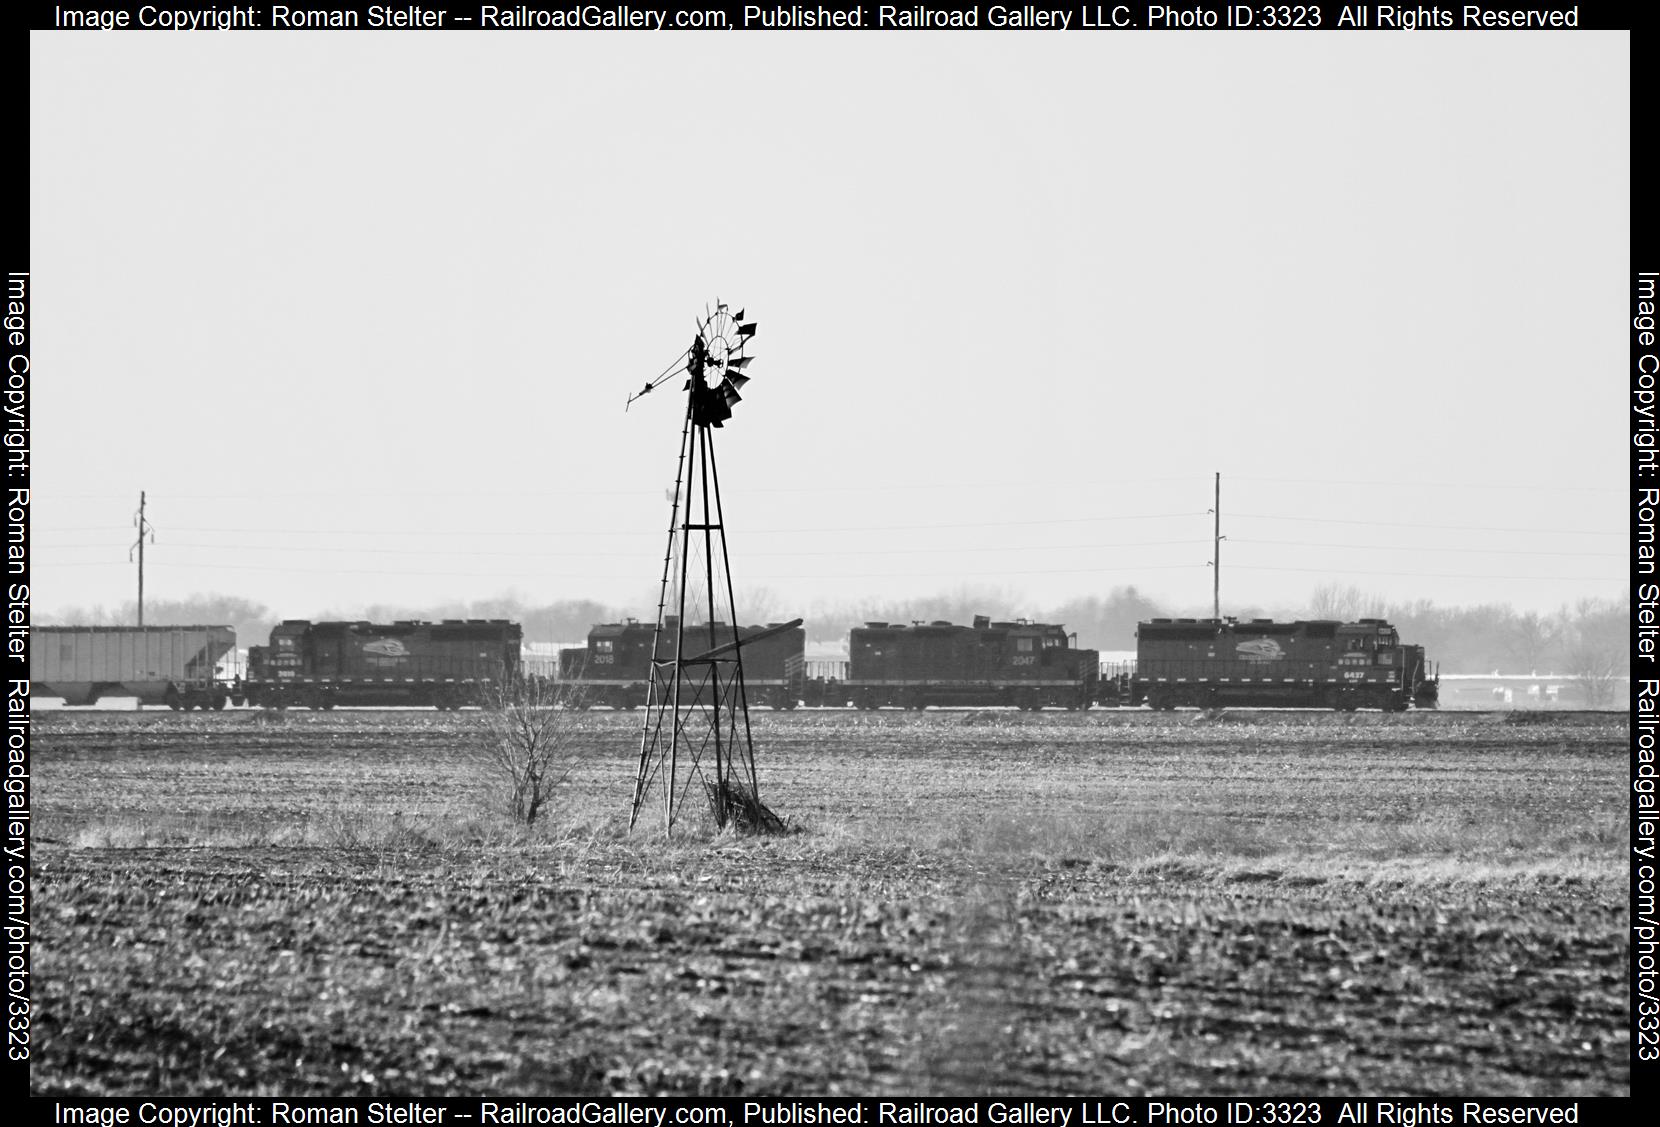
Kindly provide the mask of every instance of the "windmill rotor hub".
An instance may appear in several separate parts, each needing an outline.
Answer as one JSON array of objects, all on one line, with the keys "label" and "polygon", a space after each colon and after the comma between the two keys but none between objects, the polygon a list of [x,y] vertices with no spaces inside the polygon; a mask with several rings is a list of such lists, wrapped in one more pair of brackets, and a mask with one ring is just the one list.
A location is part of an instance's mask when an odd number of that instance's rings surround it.
[{"label": "windmill rotor hub", "polygon": [[719,427],[732,415],[732,408],[743,399],[739,390],[750,378],[741,371],[751,362],[745,350],[756,332],[757,324],[742,322],[743,310],[734,315],[725,303],[717,302],[714,310],[699,321],[697,332],[687,354],[687,389],[691,396],[693,420],[697,425]]}]

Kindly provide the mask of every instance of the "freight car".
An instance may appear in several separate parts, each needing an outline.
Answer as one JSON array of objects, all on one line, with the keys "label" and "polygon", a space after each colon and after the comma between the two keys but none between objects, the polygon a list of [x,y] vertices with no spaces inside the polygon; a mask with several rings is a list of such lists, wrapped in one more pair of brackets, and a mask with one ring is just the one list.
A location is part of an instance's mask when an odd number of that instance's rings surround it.
[{"label": "freight car", "polygon": [[408,621],[386,624],[286,620],[272,630],[269,645],[249,647],[247,674],[236,685],[235,701],[271,708],[297,706],[328,710],[338,705],[433,706],[441,710],[483,703],[490,687],[519,674],[522,633],[520,624],[502,620],[450,620],[439,623]]},{"label": "freight car", "polygon": [[1166,710],[1182,706],[1322,707],[1351,711],[1362,707],[1401,712],[1410,706],[1434,708],[1438,700],[1438,680],[1430,673],[1423,646],[1401,644],[1397,630],[1383,619],[1364,618],[1352,624],[1326,620],[1283,622],[1261,619],[1245,621],[1226,619],[1155,619],[1139,624],[1136,668],[1130,679],[1130,703]]},{"label": "freight car", "polygon": [[217,672],[222,659],[236,648],[235,632],[229,625],[125,627],[107,626],[44,626],[35,628],[29,652],[31,691],[37,695],[62,697],[67,705],[93,705],[103,696],[134,696],[142,704],[165,704],[174,709],[224,708],[231,693]]},{"label": "freight car", "polygon": [[871,622],[850,632],[848,678],[844,687],[848,699],[861,710],[895,705],[918,710],[932,705],[1013,706],[1032,711],[1046,706],[1086,709],[1098,700],[1099,652],[1077,648],[1064,626],[1021,620],[994,623],[988,616],[976,616],[969,627],[942,621],[905,625]]},{"label": "freight car", "polygon": [[[621,623],[599,624],[591,628],[585,648],[567,649],[560,654],[560,679],[583,685],[583,703],[625,709],[646,706],[656,625],[630,618]],[[741,647],[747,704],[793,710],[807,691],[804,675],[805,630],[799,625],[771,624],[738,627],[737,638],[741,640],[768,630],[778,631]],[[734,641],[733,627],[723,622],[690,624],[685,629],[686,646],[700,653]],[[676,618],[669,616],[656,650],[658,660],[673,660]]]}]

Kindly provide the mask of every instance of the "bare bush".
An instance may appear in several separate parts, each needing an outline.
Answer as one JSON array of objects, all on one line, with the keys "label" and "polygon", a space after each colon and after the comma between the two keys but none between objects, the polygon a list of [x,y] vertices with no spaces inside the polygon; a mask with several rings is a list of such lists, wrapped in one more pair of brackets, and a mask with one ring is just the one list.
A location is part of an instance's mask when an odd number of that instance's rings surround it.
[{"label": "bare bush", "polygon": [[1619,695],[1621,685],[1629,673],[1620,653],[1607,647],[1588,642],[1573,647],[1566,655],[1566,670],[1578,686],[1586,706],[1590,708],[1601,708],[1615,703]]},{"label": "bare bush", "polygon": [[476,714],[476,731],[472,751],[480,767],[503,786],[509,815],[527,826],[535,823],[559,785],[572,771],[576,741],[590,729],[580,681],[558,681],[547,678],[508,676],[491,683],[482,693],[483,708]]}]

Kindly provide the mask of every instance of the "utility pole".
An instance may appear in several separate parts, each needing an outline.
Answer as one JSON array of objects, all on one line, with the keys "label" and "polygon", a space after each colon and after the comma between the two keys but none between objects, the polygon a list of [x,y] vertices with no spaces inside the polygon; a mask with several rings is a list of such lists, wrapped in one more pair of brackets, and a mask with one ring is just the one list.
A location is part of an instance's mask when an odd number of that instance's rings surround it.
[{"label": "utility pole", "polygon": [[1218,470],[1215,475],[1215,503],[1212,511],[1214,515],[1213,544],[1213,618],[1221,622],[1219,593],[1220,565],[1220,542],[1222,538],[1220,531],[1220,474]]},{"label": "utility pole", "polygon": [[142,627],[144,623],[143,611],[144,605],[144,546],[146,533],[154,544],[154,530],[145,517],[146,493],[141,490],[140,505],[134,517],[134,524],[138,531],[138,539],[128,555],[131,562],[135,550],[138,569],[137,626]]}]

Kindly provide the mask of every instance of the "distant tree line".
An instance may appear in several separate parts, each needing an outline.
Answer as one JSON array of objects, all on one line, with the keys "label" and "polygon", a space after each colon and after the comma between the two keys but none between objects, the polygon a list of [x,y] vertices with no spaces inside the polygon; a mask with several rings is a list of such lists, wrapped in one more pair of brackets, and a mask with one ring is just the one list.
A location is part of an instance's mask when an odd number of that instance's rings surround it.
[{"label": "distant tree line", "polygon": [[[1582,599],[1548,614],[1518,611],[1504,603],[1444,608],[1426,600],[1396,604],[1352,586],[1324,585],[1313,590],[1306,606],[1289,608],[1223,607],[1235,618],[1386,619],[1399,628],[1404,641],[1423,645],[1445,673],[1556,674],[1578,678],[1589,694],[1610,693],[1595,703],[1609,703],[1618,679],[1629,676],[1630,600]],[[901,623],[939,621],[967,624],[978,614],[1005,621],[1023,617],[1065,624],[1082,647],[1110,651],[1134,650],[1137,623],[1156,617],[1209,617],[1210,608],[1168,607],[1125,585],[1103,595],[1076,598],[1051,608],[1034,607],[1012,588],[970,587],[922,598],[821,601],[804,608],[790,605],[764,586],[739,593],[740,618],[747,623],[805,617],[811,641],[827,642],[843,640],[852,627],[873,621]],[[484,600],[410,606],[387,604],[328,609],[311,616],[315,620],[391,621],[496,618],[521,622],[528,642],[575,642],[584,638],[592,624],[653,615],[655,605],[625,610],[585,598],[536,605],[510,595]],[[146,600],[147,625],[229,624],[235,628],[241,646],[262,642],[280,619],[262,604],[235,596],[208,595],[182,600]],[[136,604],[129,602],[117,607],[73,607],[56,614],[36,614],[37,624],[131,625],[136,621]]]}]

